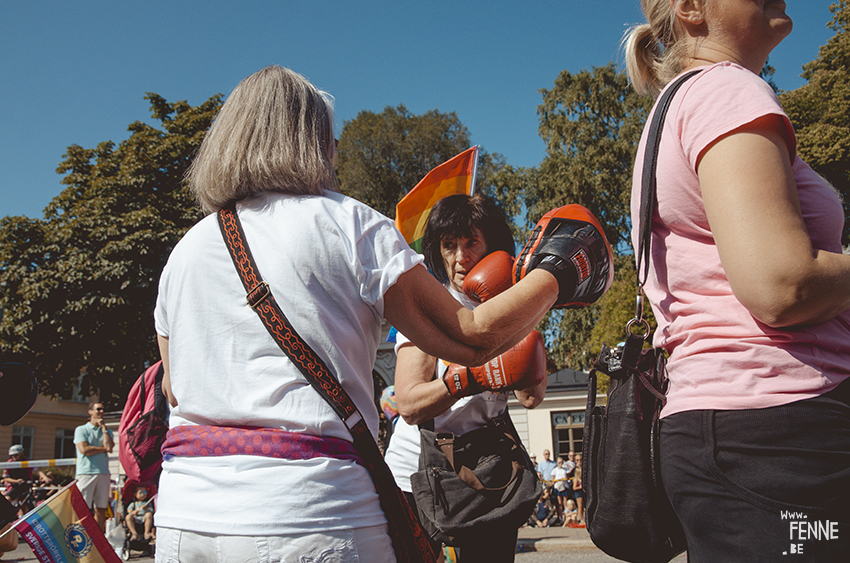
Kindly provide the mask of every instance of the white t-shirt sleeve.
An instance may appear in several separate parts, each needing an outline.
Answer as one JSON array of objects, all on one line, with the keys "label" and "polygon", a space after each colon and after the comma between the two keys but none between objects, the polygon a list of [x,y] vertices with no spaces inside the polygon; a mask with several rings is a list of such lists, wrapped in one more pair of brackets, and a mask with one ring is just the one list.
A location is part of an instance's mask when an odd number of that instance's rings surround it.
[{"label": "white t-shirt sleeve", "polygon": [[383,318],[384,302],[383,297],[386,292],[398,279],[401,275],[423,261],[423,257],[414,252],[390,220],[384,216],[365,206],[357,206],[358,220],[357,224],[358,232],[355,241],[355,274],[360,284],[360,298],[371,306],[379,316]]}]

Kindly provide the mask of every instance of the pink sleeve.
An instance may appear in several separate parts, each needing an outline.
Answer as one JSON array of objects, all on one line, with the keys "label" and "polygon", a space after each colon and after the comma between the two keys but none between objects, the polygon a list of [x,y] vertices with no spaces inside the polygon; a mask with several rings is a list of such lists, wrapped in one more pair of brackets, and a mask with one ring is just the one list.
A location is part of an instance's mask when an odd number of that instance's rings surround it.
[{"label": "pink sleeve", "polygon": [[701,156],[709,145],[724,135],[763,116],[772,114],[779,115],[785,124],[785,136],[791,161],[796,157],[796,137],[791,124],[771,87],[757,75],[737,65],[727,63],[710,67],[685,85],[685,95],[679,97],[680,103],[676,116],[678,131],[687,160],[695,170]]}]

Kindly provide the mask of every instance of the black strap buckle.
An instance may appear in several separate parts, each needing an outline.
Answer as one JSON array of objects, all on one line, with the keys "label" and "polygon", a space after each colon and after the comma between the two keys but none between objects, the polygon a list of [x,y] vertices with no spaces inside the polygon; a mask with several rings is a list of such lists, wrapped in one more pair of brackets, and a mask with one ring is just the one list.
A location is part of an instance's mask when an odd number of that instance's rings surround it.
[{"label": "black strap buckle", "polygon": [[253,309],[260,305],[271,293],[270,288],[267,282],[261,281],[260,283],[253,287],[246,297],[247,304]]}]

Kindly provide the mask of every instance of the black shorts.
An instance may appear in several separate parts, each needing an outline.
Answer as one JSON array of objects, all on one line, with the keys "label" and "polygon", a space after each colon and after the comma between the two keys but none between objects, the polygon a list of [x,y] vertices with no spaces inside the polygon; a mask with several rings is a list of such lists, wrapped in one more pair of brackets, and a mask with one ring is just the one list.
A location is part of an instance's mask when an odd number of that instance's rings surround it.
[{"label": "black shorts", "polygon": [[772,408],[734,411],[688,411],[665,417],[662,424],[662,475],[667,492],[685,530],[690,562],[723,562],[780,561],[784,563],[850,561],[850,379],[833,391],[819,397]]}]

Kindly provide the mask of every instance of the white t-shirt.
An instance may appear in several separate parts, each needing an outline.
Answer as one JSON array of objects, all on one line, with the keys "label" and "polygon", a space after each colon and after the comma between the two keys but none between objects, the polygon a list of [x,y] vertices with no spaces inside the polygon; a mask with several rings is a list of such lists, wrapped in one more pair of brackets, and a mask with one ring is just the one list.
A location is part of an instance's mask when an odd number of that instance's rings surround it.
[{"label": "white t-shirt", "polygon": [[563,467],[556,467],[552,472],[552,481],[562,480],[566,479],[568,474],[568,470],[562,466]]},{"label": "white t-shirt", "polygon": [[[486,391],[481,393],[460,399],[447,411],[434,419],[436,432],[449,432],[459,435],[484,426],[489,420],[502,413],[507,408],[508,392],[494,393]],[[407,424],[400,416],[395,425],[386,454],[385,459],[402,491],[411,492],[410,475],[419,470],[420,434],[417,426]],[[447,290],[464,306],[469,309],[473,309],[479,304],[460,292],[455,290],[446,284]],[[441,378],[449,365],[438,359],[436,365],[436,377]],[[396,354],[401,345],[410,341],[399,332],[396,341]]]},{"label": "white t-shirt", "polygon": [[[280,307],[301,337],[323,358],[358,407],[374,436],[378,426],[371,375],[379,340],[384,307],[383,296],[402,274],[423,261],[411,250],[389,219],[351,198],[329,192],[324,197],[263,194],[239,204],[237,208],[251,252]],[[195,225],[175,247],[163,272],[155,314],[157,333],[169,338],[171,386],[179,404],[171,413],[170,426],[191,425],[259,426],[351,440],[350,433],[328,404],[314,391],[269,335],[256,313],[247,306],[244,289],[224,243],[214,214]],[[324,457],[298,461],[241,455],[217,457],[174,457],[164,460],[155,525],[213,534],[270,535],[371,526],[385,522],[371,478],[364,468],[352,462]]]}]

